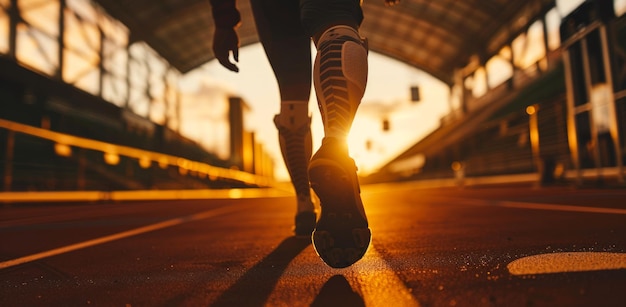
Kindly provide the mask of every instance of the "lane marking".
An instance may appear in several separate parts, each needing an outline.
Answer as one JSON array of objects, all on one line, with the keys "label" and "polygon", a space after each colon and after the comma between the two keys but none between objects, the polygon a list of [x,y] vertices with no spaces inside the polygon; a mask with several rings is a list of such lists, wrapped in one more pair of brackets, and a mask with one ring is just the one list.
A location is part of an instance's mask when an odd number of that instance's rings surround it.
[{"label": "lane marking", "polygon": [[14,266],[73,251],[133,236],[178,225],[189,222],[211,218],[241,210],[239,207],[231,206],[210,210],[187,216],[168,220],[161,222],[123,232],[86,241],[30,255],[2,262],[0,262],[0,270]]},{"label": "lane marking", "polygon": [[538,203],[511,201],[504,201],[483,199],[463,198],[451,198],[453,199],[444,198],[447,202],[451,201],[466,205],[481,206],[493,206],[511,208],[554,211],[575,212],[590,213],[615,214],[626,215],[626,209],[619,208],[597,207],[558,204]]},{"label": "lane marking", "polygon": [[533,209],[540,210],[563,211],[574,212],[597,213],[610,214],[626,214],[626,209],[615,208],[595,207],[581,206],[565,205],[561,205],[538,203],[513,202],[511,201],[501,201],[496,204],[499,206],[511,208]]},{"label": "lane marking", "polygon": [[362,292],[363,299],[366,306],[421,306],[417,300],[406,286],[394,272],[393,270],[371,244],[364,258],[350,267],[353,272]]},{"label": "lane marking", "polygon": [[591,271],[608,270],[615,270],[626,269],[626,253],[592,252],[564,252],[562,253],[541,254],[521,258],[513,261],[506,266],[510,274],[515,275],[523,275],[544,274]]},{"label": "lane marking", "polygon": [[[282,306],[301,305],[310,306],[323,295],[350,296],[353,292],[359,296],[364,306],[399,306],[416,307],[420,306],[419,300],[413,296],[412,292],[384,259],[371,243],[364,257],[353,265],[346,268],[338,269],[331,268],[324,263],[315,252],[313,246],[309,246],[294,258],[290,262],[273,289],[266,302],[265,306]],[[348,283],[350,289],[331,287],[322,292],[330,280],[338,275],[342,276]],[[339,296],[334,301],[341,301]]]}]

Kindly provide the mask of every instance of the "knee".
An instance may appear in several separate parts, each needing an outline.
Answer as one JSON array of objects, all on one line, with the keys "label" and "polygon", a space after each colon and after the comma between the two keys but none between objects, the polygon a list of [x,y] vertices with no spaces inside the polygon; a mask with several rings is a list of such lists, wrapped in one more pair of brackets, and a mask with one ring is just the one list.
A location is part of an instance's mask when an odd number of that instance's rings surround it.
[{"label": "knee", "polygon": [[323,76],[333,76],[329,82],[335,84],[331,81],[339,78],[345,80],[349,93],[352,98],[360,99],[364,93],[367,81],[368,68],[367,61],[367,48],[366,43],[362,41],[357,31],[347,26],[337,26],[329,29],[321,35],[318,44],[318,56],[315,63],[316,68],[315,73],[316,83],[322,85],[322,79],[327,79]]}]

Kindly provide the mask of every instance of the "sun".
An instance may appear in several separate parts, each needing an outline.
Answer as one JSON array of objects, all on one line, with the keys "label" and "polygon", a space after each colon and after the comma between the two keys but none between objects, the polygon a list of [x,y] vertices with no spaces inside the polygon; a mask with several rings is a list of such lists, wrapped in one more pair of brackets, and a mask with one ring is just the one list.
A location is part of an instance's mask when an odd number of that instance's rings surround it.
[{"label": "sun", "polygon": [[[365,176],[377,170],[385,161],[390,152],[394,152],[394,144],[401,142],[402,136],[399,141],[397,136],[383,129],[383,119],[368,113],[359,111],[355,118],[348,136],[348,144],[350,156],[354,159],[360,176]],[[311,130],[312,128],[313,151],[320,147],[324,131],[317,104],[311,101],[309,110],[312,118]],[[365,109],[368,109],[368,103],[364,102]]]},{"label": "sun", "polygon": [[348,144],[350,152],[359,170],[360,175],[366,175],[376,170],[383,161],[386,152],[388,151],[385,144],[386,133],[383,129],[383,119],[379,119],[364,116],[355,118],[348,140]]}]

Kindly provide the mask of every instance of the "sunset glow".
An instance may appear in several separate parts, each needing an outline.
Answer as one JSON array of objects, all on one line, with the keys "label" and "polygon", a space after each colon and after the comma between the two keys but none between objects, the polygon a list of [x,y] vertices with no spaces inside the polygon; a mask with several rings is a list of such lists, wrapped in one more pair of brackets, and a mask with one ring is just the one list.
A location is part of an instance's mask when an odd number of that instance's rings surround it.
[{"label": "sunset glow", "polygon": [[[449,90],[446,85],[417,69],[370,51],[369,60],[369,74],[366,92],[349,136],[350,151],[357,164],[361,176],[370,173],[417,141],[427,133],[438,126],[441,117],[449,111]],[[278,180],[287,180],[288,176],[280,153],[276,129],[272,121],[273,116],[278,113],[280,104],[278,88],[271,69],[260,44],[256,44],[240,49],[240,73],[233,73],[224,69],[215,61],[209,63],[199,69],[184,76],[181,85],[187,98],[193,96],[195,92],[212,93],[203,100],[193,99],[183,101],[183,116],[181,130],[185,134],[199,137],[202,144],[216,151],[223,157],[228,157],[227,125],[223,122],[227,95],[241,96],[250,106],[250,112],[247,117],[246,129],[255,132],[255,137],[273,157],[276,167],[275,173]],[[309,107],[312,118],[312,129],[314,149],[320,145],[323,134],[323,129],[316,100],[312,91]],[[410,102],[410,86],[419,86],[421,90],[421,102]],[[390,127],[389,131],[383,131],[382,124],[384,119],[388,119]]]}]

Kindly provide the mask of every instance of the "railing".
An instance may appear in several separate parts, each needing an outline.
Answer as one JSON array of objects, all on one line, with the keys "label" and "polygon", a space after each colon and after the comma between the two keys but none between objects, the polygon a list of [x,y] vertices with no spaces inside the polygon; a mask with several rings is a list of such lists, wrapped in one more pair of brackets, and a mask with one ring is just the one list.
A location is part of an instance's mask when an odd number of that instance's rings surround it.
[{"label": "railing", "polygon": [[[165,169],[172,168],[178,169],[178,173],[182,176],[189,175],[194,176],[199,180],[215,181],[222,180],[239,183],[247,186],[266,187],[276,187],[281,185],[272,178],[257,175],[233,169],[228,169],[214,166],[201,162],[161,153],[84,138],[5,120],[0,118],[0,129],[6,130],[6,142],[2,144],[5,149],[4,158],[3,187],[5,192],[0,194],[0,202],[6,200],[7,195],[15,196],[20,194],[16,191],[11,191],[11,184],[14,173],[14,146],[17,133],[34,138],[53,142],[55,154],[67,157],[71,156],[73,152],[82,150],[101,154],[106,164],[115,165],[120,162],[120,156],[128,160],[134,160],[142,169],[155,168]],[[89,196],[82,196],[88,200],[93,198],[102,199],[111,198],[110,191],[105,195],[97,191],[91,191]],[[45,198],[53,191],[34,191],[44,195],[39,198]],[[46,158],[44,153],[34,153],[42,156],[42,160]],[[37,196],[31,195],[30,199],[39,199]],[[32,191],[21,192],[33,194]],[[81,195],[88,195],[83,191]],[[71,199],[74,196],[67,196]],[[203,195],[196,193],[193,195]]]}]

